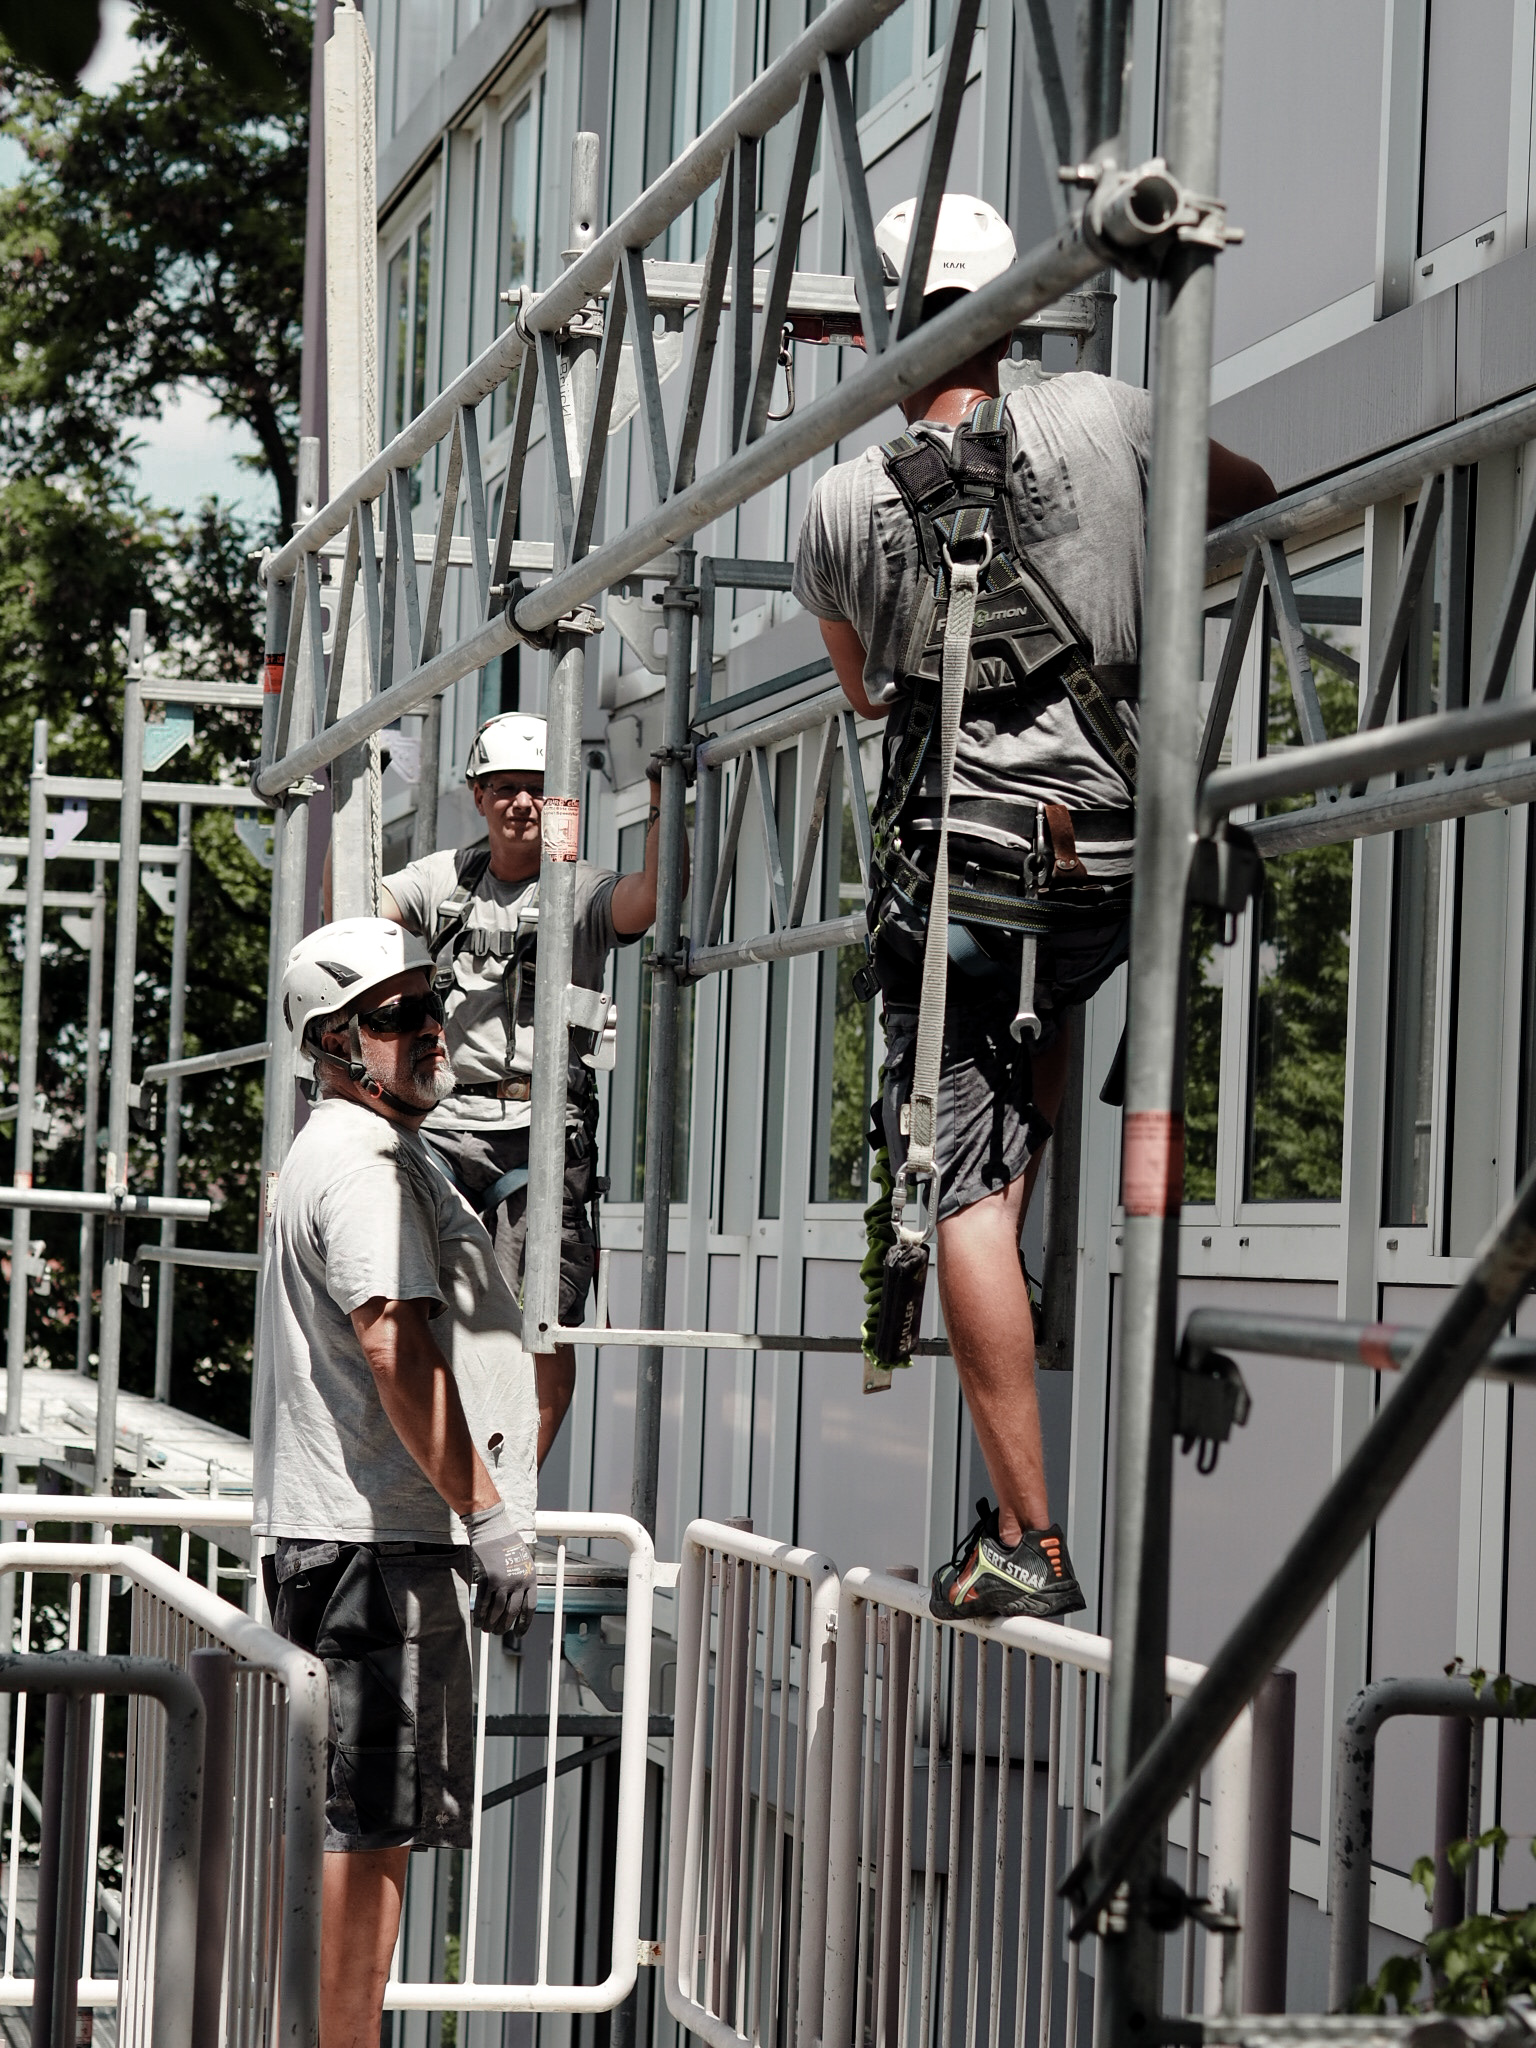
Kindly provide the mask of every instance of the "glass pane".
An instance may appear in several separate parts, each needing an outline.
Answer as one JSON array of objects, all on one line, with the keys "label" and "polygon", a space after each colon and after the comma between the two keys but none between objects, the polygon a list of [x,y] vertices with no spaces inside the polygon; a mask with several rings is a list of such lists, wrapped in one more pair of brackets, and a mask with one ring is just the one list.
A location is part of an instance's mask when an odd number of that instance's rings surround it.
[{"label": "glass pane", "polygon": [[[1337,1200],[1341,1184],[1353,851],[1346,844],[1304,850],[1266,862],[1264,894],[1256,923],[1247,1194],[1253,1201]],[[1296,593],[1325,731],[1332,738],[1352,732],[1357,722],[1363,556],[1356,554],[1295,578]],[[1301,745],[1301,732],[1286,666],[1267,603],[1262,737],[1264,752]],[[1305,808],[1310,797],[1277,803],[1272,811]]]},{"label": "glass pane", "polygon": [[[644,963],[654,944],[651,934],[638,943],[619,948],[615,957],[614,998],[619,1010],[618,1058],[610,1087],[607,1164],[613,1202],[636,1202],[644,1200],[645,1130],[649,1075],[651,977]],[[679,1006],[671,1201],[686,1202],[688,1183],[694,1002],[692,988],[684,989]],[[643,864],[645,825],[638,822],[619,831],[619,872],[630,873]]]},{"label": "glass pane", "polygon": [[409,246],[408,242],[390,259],[386,279],[385,315],[384,440],[392,439],[405,422],[409,328]]},{"label": "glass pane", "polygon": [[481,254],[482,180],[483,168],[483,140],[477,138],[474,145],[471,187],[471,214],[468,274],[469,284],[466,337],[467,361],[472,361],[477,354],[481,329],[476,317],[478,302],[479,269]]},{"label": "glass pane", "polygon": [[396,37],[392,132],[397,132],[423,96],[438,70],[438,40],[441,0],[398,0],[399,10],[396,19]]},{"label": "glass pane", "polygon": [[[1219,924],[1215,917],[1197,913],[1189,931],[1188,1006],[1185,1083],[1186,1202],[1207,1203],[1215,1201],[1225,954],[1218,942]],[[1204,675],[1200,699],[1203,724],[1230,630],[1231,602],[1206,612]],[[1232,722],[1229,718],[1221,752],[1223,762],[1230,762]]]},{"label": "glass pane", "polygon": [[953,0],[930,0],[930,18],[928,48],[930,56],[946,44],[949,36],[953,12]]},{"label": "glass pane", "polygon": [[[493,287],[496,294],[496,333],[500,333],[513,316],[513,309],[500,298],[502,292],[535,283],[537,272],[538,155],[542,80],[538,88],[523,99],[501,130],[496,273]],[[510,385],[497,392],[493,401],[492,434],[507,424],[513,389]]]},{"label": "glass pane", "polygon": [[[817,1202],[866,1202],[869,1159],[866,1132],[872,1088],[873,1008],[854,993],[853,977],[867,956],[861,943],[820,955],[811,1199]],[[826,919],[842,917],[863,907],[864,894],[859,871],[853,816],[839,754],[829,795],[828,818],[841,819],[840,842],[825,846],[821,916]]]},{"label": "glass pane", "polygon": [[[1436,823],[1395,834],[1391,991],[1388,1036],[1387,1125],[1383,1222],[1419,1226],[1428,1223],[1431,1188],[1432,1133],[1443,829]],[[1440,708],[1442,696],[1442,655],[1435,575],[1426,575],[1415,610],[1399,682],[1399,717],[1420,716]],[[1399,778],[1405,782],[1426,779],[1427,769]],[[1443,530],[1436,552],[1444,569]]]},{"label": "glass pane", "polygon": [[[781,1213],[783,1136],[790,973],[792,962],[778,961],[768,964],[768,979],[759,1215],[773,1219]],[[787,874],[793,856],[798,749],[792,745],[777,756],[774,765],[775,806],[779,841]]]},{"label": "glass pane", "polygon": [[1506,212],[1510,100],[1506,84],[1513,46],[1514,0],[1433,0],[1430,11],[1426,66],[1420,248],[1426,252]]},{"label": "glass pane", "polygon": [[912,66],[912,20],[907,6],[897,8],[857,49],[854,62],[854,97],[856,114],[861,117],[901,86],[910,77]]}]

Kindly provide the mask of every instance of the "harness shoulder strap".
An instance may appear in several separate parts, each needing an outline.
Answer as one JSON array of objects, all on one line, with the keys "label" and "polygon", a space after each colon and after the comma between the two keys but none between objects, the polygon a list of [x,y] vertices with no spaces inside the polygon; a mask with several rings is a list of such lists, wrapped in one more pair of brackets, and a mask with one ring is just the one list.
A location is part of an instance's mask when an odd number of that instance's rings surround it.
[{"label": "harness shoulder strap", "polygon": [[467,923],[471,902],[490,865],[491,854],[488,843],[459,849],[455,855],[455,888],[439,907],[433,934],[428,942],[434,962],[445,948],[460,938]]}]

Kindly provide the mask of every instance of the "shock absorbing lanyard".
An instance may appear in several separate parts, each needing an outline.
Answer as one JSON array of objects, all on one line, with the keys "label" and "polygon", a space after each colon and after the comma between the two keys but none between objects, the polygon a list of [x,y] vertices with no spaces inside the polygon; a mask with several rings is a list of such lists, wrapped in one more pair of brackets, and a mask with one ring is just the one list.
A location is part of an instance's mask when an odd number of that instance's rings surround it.
[{"label": "shock absorbing lanyard", "polygon": [[[993,555],[990,535],[981,534],[979,557],[955,561],[947,543],[943,554],[949,574],[949,601],[942,652],[940,719],[940,825],[925,944],[912,1092],[908,1104],[909,1140],[906,1158],[893,1179],[892,1226],[899,1244],[922,1245],[934,1229],[937,1206],[935,1198],[937,1107],[947,996],[949,896],[949,828],[952,778],[971,655],[971,642],[980,583]],[[909,1181],[921,1178],[929,1181],[925,1226],[918,1230],[903,1222]]]}]

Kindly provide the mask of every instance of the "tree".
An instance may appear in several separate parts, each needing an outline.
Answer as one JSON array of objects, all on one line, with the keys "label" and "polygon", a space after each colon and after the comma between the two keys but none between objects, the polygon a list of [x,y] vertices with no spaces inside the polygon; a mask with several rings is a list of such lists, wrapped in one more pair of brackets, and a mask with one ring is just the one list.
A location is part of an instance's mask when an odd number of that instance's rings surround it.
[{"label": "tree", "polygon": [[147,54],[130,78],[106,95],[67,93],[14,61],[0,62],[0,128],[25,148],[30,171],[0,199],[0,457],[9,473],[126,475],[132,421],[158,414],[169,392],[187,380],[206,389],[224,417],[250,428],[276,486],[284,528],[294,515],[311,18],[296,0],[222,7],[256,27],[284,88],[274,104],[209,69],[183,25],[147,15],[134,26]]},{"label": "tree", "polygon": [[[0,53],[0,126],[25,145],[30,169],[0,200],[0,831],[24,831],[32,721],[49,721],[51,763],[60,773],[118,774],[128,611],[145,606],[151,642],[179,673],[253,682],[261,670],[260,599],[252,554],[262,536],[211,499],[191,518],[176,518],[135,496],[131,480],[133,423],[157,413],[176,384],[192,379],[256,436],[288,522],[293,514],[310,17],[294,0],[242,0],[218,10],[253,22],[281,68],[286,97],[275,109],[210,72],[166,9],[138,28],[147,56],[135,75],[104,97],[65,93]],[[264,1035],[268,880],[238,840],[227,812],[205,810],[195,824],[187,1051],[213,1050]],[[248,1251],[255,1243],[261,1122],[260,1069],[241,1068],[189,1084],[183,1111],[183,1188],[214,1195],[217,1211],[196,1242]],[[249,1275],[194,1272],[180,1277],[172,1400],[243,1431],[248,1419],[253,1287]],[[83,1128],[86,960],[49,919],[38,1080],[52,1120],[37,1161],[39,1185],[78,1186],[84,1145],[101,1141]],[[72,1219],[34,1219],[55,1283],[28,1321],[33,1350],[60,1368],[74,1365],[77,1233]],[[140,900],[134,1069],[164,1054],[171,924]],[[178,780],[221,780],[256,744],[245,719],[199,712],[197,742],[175,762]],[[0,1090],[14,1097],[20,978],[19,918],[0,954]],[[123,1385],[146,1392],[152,1383],[153,1319],[128,1311],[124,1326]],[[135,1186],[159,1183],[157,1145],[135,1136],[129,1164]],[[88,835],[116,839],[116,806],[92,806]],[[145,840],[172,840],[175,816],[146,812]]]}]

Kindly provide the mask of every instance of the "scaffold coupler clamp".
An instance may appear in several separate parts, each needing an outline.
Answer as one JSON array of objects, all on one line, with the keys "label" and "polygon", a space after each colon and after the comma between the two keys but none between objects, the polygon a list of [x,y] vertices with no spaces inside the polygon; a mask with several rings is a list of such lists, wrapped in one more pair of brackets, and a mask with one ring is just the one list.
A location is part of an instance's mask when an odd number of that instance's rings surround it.
[{"label": "scaffold coupler clamp", "polygon": [[513,627],[521,640],[544,651],[551,651],[560,637],[567,635],[594,636],[603,630],[604,622],[593,606],[580,604],[545,628],[527,628],[515,617],[518,606],[533,594],[530,586],[519,581],[508,593],[505,609],[506,622]]},{"label": "scaffold coupler clamp", "polygon": [[1089,189],[1080,227],[1087,246],[1127,276],[1139,278],[1159,275],[1175,245],[1193,244],[1218,251],[1243,240],[1244,230],[1227,225],[1225,202],[1214,196],[1190,192],[1160,156],[1131,169],[1091,162],[1062,167],[1058,175],[1063,183]]},{"label": "scaffold coupler clamp", "polygon": [[1238,916],[1247,905],[1261,896],[1264,882],[1264,860],[1248,831],[1222,820],[1211,837],[1197,840],[1192,850],[1187,888],[1188,903],[1217,912],[1222,921],[1220,940],[1225,947],[1235,944]]}]

